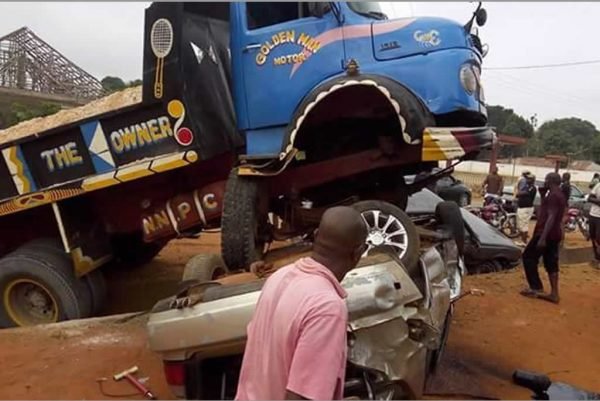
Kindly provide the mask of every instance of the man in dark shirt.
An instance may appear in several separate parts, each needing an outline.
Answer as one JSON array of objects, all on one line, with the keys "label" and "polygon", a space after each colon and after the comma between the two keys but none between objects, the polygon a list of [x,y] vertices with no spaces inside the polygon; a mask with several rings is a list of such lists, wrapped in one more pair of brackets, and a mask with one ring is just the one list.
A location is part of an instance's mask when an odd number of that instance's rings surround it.
[{"label": "man in dark shirt", "polygon": [[487,176],[482,184],[482,189],[488,194],[498,195],[501,196],[503,191],[504,181],[502,177],[498,173],[498,169],[495,165]]},{"label": "man in dark shirt", "polygon": [[[562,217],[568,204],[560,188],[562,178],[556,173],[549,173],[545,179],[544,189],[545,195],[542,200],[533,236],[524,251],[522,257],[527,280],[529,287],[521,292],[522,295],[547,300],[554,303],[559,303],[558,277],[559,273],[559,246],[562,236]],[[551,287],[551,291],[548,295],[543,293],[543,287],[538,270],[539,257],[543,257],[544,266],[548,274]]]},{"label": "man in dark shirt", "polygon": [[525,185],[521,187],[517,193],[517,225],[521,235],[522,244],[517,244],[524,247],[528,240],[529,224],[534,212],[534,201],[537,193],[537,189],[535,185],[535,176],[529,174],[525,179]]}]

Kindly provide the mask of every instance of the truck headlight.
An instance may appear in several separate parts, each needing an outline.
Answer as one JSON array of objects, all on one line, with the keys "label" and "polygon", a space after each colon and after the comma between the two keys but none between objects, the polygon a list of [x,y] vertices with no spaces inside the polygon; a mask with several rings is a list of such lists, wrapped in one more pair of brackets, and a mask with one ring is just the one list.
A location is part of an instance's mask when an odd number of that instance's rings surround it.
[{"label": "truck headlight", "polygon": [[463,87],[465,91],[471,95],[477,90],[478,80],[477,74],[474,66],[468,64],[462,66],[460,70],[460,80]]}]

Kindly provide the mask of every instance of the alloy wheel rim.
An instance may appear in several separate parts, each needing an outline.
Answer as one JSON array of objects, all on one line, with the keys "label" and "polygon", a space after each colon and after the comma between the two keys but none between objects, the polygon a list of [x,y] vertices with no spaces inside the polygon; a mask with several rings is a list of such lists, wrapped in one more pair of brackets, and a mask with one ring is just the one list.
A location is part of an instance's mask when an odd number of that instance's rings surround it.
[{"label": "alloy wheel rim", "polygon": [[367,242],[367,249],[363,255],[366,256],[374,248],[381,246],[387,246],[392,248],[401,259],[405,255],[408,249],[408,235],[406,229],[399,219],[392,215],[384,213],[379,210],[368,210],[360,213],[368,229]]}]

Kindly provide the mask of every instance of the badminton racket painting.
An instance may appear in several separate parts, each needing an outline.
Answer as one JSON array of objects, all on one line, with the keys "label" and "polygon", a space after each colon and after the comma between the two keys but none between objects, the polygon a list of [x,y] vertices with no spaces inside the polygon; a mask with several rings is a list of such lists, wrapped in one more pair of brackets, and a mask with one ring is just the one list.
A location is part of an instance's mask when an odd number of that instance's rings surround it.
[{"label": "badminton racket painting", "polygon": [[162,18],[155,21],[151,29],[151,48],[157,59],[154,88],[154,94],[155,98],[160,99],[163,97],[163,80],[164,60],[171,51],[173,43],[173,28],[171,23],[165,18]]}]

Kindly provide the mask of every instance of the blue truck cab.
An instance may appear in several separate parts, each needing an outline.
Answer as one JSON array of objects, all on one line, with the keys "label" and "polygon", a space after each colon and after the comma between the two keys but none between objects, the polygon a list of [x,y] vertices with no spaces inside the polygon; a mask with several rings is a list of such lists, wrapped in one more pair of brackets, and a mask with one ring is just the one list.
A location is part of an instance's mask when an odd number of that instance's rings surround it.
[{"label": "blue truck cab", "polygon": [[[432,170],[441,161],[475,158],[481,149],[490,148],[496,136],[488,124],[480,76],[484,50],[473,24],[484,25],[486,15],[480,4],[466,25],[441,18],[423,17],[388,19],[377,2],[233,2],[229,3],[154,3],[146,11],[143,100],[146,104],[180,99],[187,111],[186,124],[194,134],[201,161],[233,149],[236,162],[225,184],[221,221],[224,262],[231,268],[245,267],[262,256],[266,244],[312,232],[326,207],[369,199],[386,199],[403,210],[409,195],[420,188],[405,183],[403,176]],[[160,52],[164,34],[170,41],[164,54]]]},{"label": "blue truck cab", "polygon": [[[441,18],[423,17],[388,20],[377,2],[349,2],[313,3],[302,2],[270,3],[231,3],[231,45],[234,80],[234,99],[238,128],[246,134],[246,152],[249,157],[258,158],[276,157],[295,143],[292,126],[306,116],[300,109],[307,99],[332,95],[336,97],[333,109],[344,108],[342,113],[347,119],[359,114],[364,119],[371,112],[374,119],[377,113],[374,109],[394,102],[396,96],[411,99],[396,99],[403,103],[418,104],[422,116],[409,116],[410,110],[400,112],[408,126],[402,127],[408,143],[419,142],[422,138],[422,122],[414,119],[427,119],[427,123],[439,127],[481,127],[486,125],[486,113],[480,76],[483,51],[478,38],[459,23]],[[348,86],[335,95],[331,88],[347,82],[349,65],[357,70],[356,85]],[[340,119],[340,111],[331,109],[328,104],[319,111],[330,116],[329,120]],[[363,95],[374,102],[365,105],[360,99]]]}]

